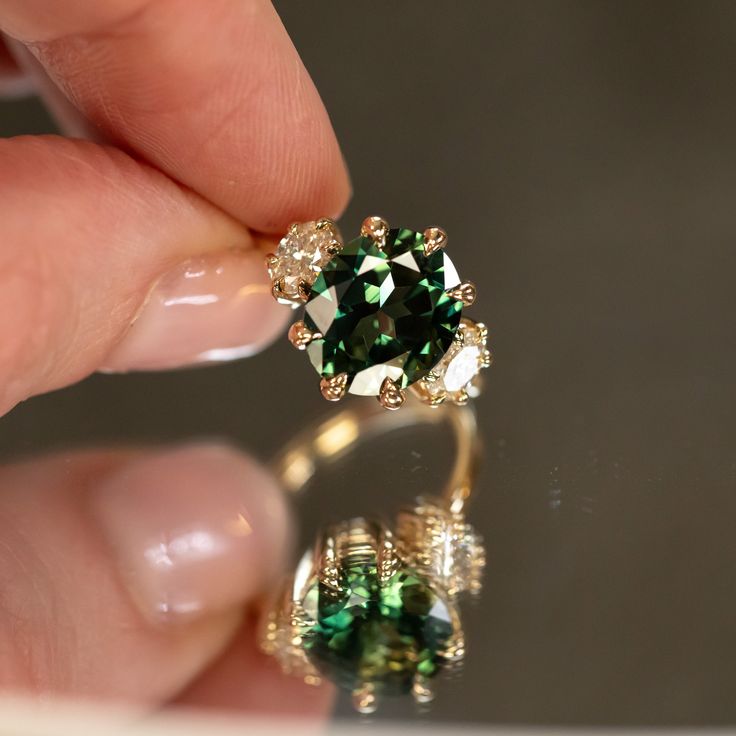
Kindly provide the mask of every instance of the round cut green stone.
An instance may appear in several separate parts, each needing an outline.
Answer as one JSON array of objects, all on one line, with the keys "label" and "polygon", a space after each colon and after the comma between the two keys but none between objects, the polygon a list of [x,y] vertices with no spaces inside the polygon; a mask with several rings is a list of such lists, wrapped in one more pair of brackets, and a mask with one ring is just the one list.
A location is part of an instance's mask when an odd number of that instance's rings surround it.
[{"label": "round cut green stone", "polygon": [[303,635],[305,649],[311,660],[320,671],[338,685],[351,691],[367,683],[372,684],[377,693],[402,694],[409,691],[416,674],[429,678],[436,674],[443,664],[442,652],[453,633],[452,619],[447,605],[425,579],[406,569],[397,572],[381,586],[379,582],[375,564],[352,565],[343,571],[340,594],[315,581],[308,591],[304,601],[305,610],[315,622]]},{"label": "round cut green stone", "polygon": [[404,388],[425,376],[450,348],[461,318],[462,302],[445,293],[459,284],[458,274],[443,250],[425,255],[423,234],[406,229],[391,229],[387,235],[385,245],[381,250],[370,238],[361,236],[345,245],[341,252],[326,264],[312,286],[304,321],[310,330],[320,333],[322,337],[312,341],[307,348],[311,361],[318,372],[328,378],[346,372],[349,392],[362,395],[378,395],[384,379],[388,377]]}]

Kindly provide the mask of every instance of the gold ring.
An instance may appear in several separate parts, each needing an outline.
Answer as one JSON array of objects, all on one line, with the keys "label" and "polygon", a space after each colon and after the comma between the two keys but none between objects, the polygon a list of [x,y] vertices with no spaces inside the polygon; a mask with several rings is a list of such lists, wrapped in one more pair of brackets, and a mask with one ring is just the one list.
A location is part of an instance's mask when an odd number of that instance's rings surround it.
[{"label": "gold ring", "polygon": [[315,546],[304,554],[268,615],[262,642],[263,650],[277,658],[283,670],[316,685],[324,678],[351,692],[355,708],[362,713],[374,712],[379,696],[412,693],[416,702],[427,703],[434,697],[433,678],[441,672],[457,668],[465,654],[465,640],[457,603],[459,593],[479,591],[485,556],[481,538],[465,519],[465,507],[475,483],[479,452],[475,415],[469,407],[446,406],[437,411],[415,400],[398,414],[388,414],[375,404],[357,404],[297,436],[281,453],[272,466],[285,488],[292,493],[301,493],[320,465],[336,460],[361,442],[375,436],[420,424],[443,425],[449,429],[455,444],[454,463],[444,490],[433,497],[423,497],[400,510],[392,526],[374,519],[356,518],[327,526],[319,534]]},{"label": "gold ring", "polygon": [[476,302],[476,285],[460,279],[446,252],[447,235],[440,227],[430,227],[421,232],[403,228],[390,229],[384,217],[372,216],[364,219],[359,236],[345,244],[335,223],[327,218],[293,225],[266,262],[275,299],[294,308],[305,304],[304,318],[292,324],[288,335],[293,346],[306,351],[319,376],[322,396],[334,402],[348,393],[377,397],[384,408],[397,410],[404,402],[409,387],[425,403],[435,406],[447,400],[462,405],[479,392],[479,372],[491,363],[486,326],[463,316],[463,310]]}]

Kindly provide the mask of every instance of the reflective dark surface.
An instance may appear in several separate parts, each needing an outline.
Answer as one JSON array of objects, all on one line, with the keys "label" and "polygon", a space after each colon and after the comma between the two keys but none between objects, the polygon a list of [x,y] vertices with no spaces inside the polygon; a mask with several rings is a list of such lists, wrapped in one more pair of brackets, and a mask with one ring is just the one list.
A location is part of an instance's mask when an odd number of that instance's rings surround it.
[{"label": "reflective dark surface", "polygon": [[[736,544],[732,530],[736,513],[734,278],[736,271],[736,94],[736,6],[727,2],[613,3],[388,2],[359,4],[278,2],[281,15],[326,101],[351,169],[356,194],[341,227],[349,237],[366,214],[382,214],[394,225],[446,227],[453,261],[479,288],[479,301],[468,314],[488,323],[496,361],[477,406],[486,444],[486,463],[471,516],[487,540],[489,565],[483,595],[464,612],[470,647],[462,679],[444,685],[432,710],[432,719],[547,724],[724,724],[736,721]],[[25,403],[0,422],[0,445],[5,460],[60,445],[125,439],[161,441],[196,435],[224,435],[268,458],[286,439],[279,415],[301,424],[328,409],[318,393],[313,369],[283,340],[265,354],[237,364],[170,374],[93,377],[78,386]],[[313,503],[302,509],[307,536],[326,518],[387,508],[437,480],[443,469],[433,460],[438,438],[417,433],[414,447],[389,447],[378,471],[370,453],[325,474]],[[6,134],[49,128],[35,102],[17,102],[0,107]],[[378,714],[415,718],[410,704],[395,702]],[[255,385],[281,385],[268,399]]]}]

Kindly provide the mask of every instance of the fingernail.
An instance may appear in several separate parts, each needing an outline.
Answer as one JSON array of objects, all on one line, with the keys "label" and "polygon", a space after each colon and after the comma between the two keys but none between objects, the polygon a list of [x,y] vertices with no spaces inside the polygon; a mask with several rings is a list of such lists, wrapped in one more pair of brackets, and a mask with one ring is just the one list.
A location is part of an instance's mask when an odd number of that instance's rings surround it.
[{"label": "fingernail", "polygon": [[145,617],[156,622],[181,621],[234,607],[256,594],[278,574],[288,553],[289,519],[285,501],[274,479],[258,464],[230,447],[212,444],[201,444],[155,453],[132,462],[104,480],[91,498],[93,511],[120,571],[121,579]]},{"label": "fingernail", "polygon": [[164,369],[199,363],[227,361],[248,356],[262,349],[280,333],[289,317],[288,312],[272,299],[263,259],[259,252],[234,250],[190,259],[171,270],[158,281],[127,334],[106,361],[103,371],[112,372]]}]

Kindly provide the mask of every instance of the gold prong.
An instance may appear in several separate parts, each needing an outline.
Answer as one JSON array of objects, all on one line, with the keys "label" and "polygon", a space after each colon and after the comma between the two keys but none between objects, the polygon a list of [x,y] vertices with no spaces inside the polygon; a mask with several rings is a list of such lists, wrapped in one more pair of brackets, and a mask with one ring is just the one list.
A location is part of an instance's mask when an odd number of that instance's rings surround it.
[{"label": "gold prong", "polygon": [[337,557],[335,539],[331,534],[327,534],[323,539],[319,553],[319,567],[318,574],[320,582],[337,593],[341,590],[340,581],[340,566]]},{"label": "gold prong", "polygon": [[438,654],[445,662],[459,665],[462,661],[465,655],[465,638],[457,604],[449,600],[447,610],[449,614],[453,632],[450,637],[445,643],[443,648]]},{"label": "gold prong", "polygon": [[483,349],[481,356],[480,363],[482,368],[487,368],[491,366],[493,362],[493,356],[491,351],[487,349]]},{"label": "gold prong", "polygon": [[416,674],[413,681],[412,688],[412,694],[414,701],[418,704],[426,704],[434,700],[435,694],[428,679],[420,674]]},{"label": "gold prong", "polygon": [[471,282],[464,282],[447,292],[450,296],[461,301],[464,306],[470,306],[476,301],[476,286]]},{"label": "gold prong", "polygon": [[301,319],[290,326],[288,333],[288,338],[293,346],[300,350],[305,350],[307,346],[314,340],[322,337],[321,333],[311,331]]},{"label": "gold prong", "polygon": [[331,256],[337,255],[342,249],[343,245],[341,241],[341,236],[338,228],[335,222],[329,218],[321,218],[316,221],[316,230],[329,230],[333,237],[332,241],[325,247],[325,252]]},{"label": "gold prong", "polygon": [[382,406],[389,410],[396,410],[401,407],[405,400],[405,396],[399,385],[387,376],[382,383],[378,399]]},{"label": "gold prong", "polygon": [[288,305],[295,309],[299,305],[300,301],[299,299],[295,299],[292,295],[286,292],[284,288],[284,283],[283,279],[276,279],[272,285],[272,295],[275,300],[282,304]]},{"label": "gold prong", "polygon": [[285,290],[285,284],[283,278],[273,281],[272,286],[272,295],[275,300],[282,304],[288,305],[295,309],[308,299],[311,288],[306,282],[300,281],[297,287],[298,292],[296,295]]},{"label": "gold prong", "polygon": [[447,234],[442,228],[436,227],[430,227],[425,230],[423,234],[424,238],[424,250],[426,255],[430,255],[435,252],[445,247],[447,243]]},{"label": "gold prong", "polygon": [[343,398],[347,389],[347,381],[348,377],[346,373],[341,373],[328,378],[322,378],[320,385],[320,389],[323,397],[329,401],[337,401]]},{"label": "gold prong", "polygon": [[426,384],[432,384],[436,383],[439,379],[439,375],[433,371],[430,370],[422,379]]},{"label": "gold prong", "polygon": [[460,406],[463,406],[467,404],[470,398],[468,392],[464,389],[460,389],[460,390],[452,394],[452,399],[454,403]]},{"label": "gold prong", "polygon": [[486,325],[480,322],[475,323],[475,328],[477,331],[479,339],[482,343],[486,343],[488,336],[488,329]]},{"label": "gold prong", "polygon": [[377,707],[377,701],[375,693],[375,689],[372,684],[365,684],[353,690],[352,697],[353,705],[358,712],[365,715],[374,713]]},{"label": "gold prong", "polygon": [[430,407],[437,407],[444,403],[447,398],[447,391],[443,391],[432,394],[427,394],[424,400]]},{"label": "gold prong", "polygon": [[265,258],[265,264],[271,278],[275,268],[278,264],[279,260],[277,256],[273,253],[269,253]]},{"label": "gold prong", "polygon": [[465,342],[465,326],[461,323],[455,333],[453,337],[454,342],[462,346]]},{"label": "gold prong", "polygon": [[378,534],[377,547],[377,570],[379,585],[384,585],[392,576],[396,570],[398,560],[396,554],[395,543],[391,531],[383,526]]},{"label": "gold prong", "polygon": [[316,229],[321,230],[329,228],[335,228],[335,223],[332,219],[328,218],[320,218],[316,223]]},{"label": "gold prong", "polygon": [[443,403],[447,397],[447,392],[442,388],[435,386],[436,381],[439,380],[439,376],[432,374],[432,379],[429,374],[413,384],[410,389],[421,401],[429,407],[436,407]]},{"label": "gold prong", "polygon": [[363,222],[361,226],[361,235],[372,239],[379,248],[383,248],[385,244],[385,239],[389,229],[388,222],[379,216],[368,216]]},{"label": "gold prong", "polygon": [[311,291],[311,285],[303,279],[299,279],[297,286],[297,289],[300,300],[304,302],[308,301]]}]

